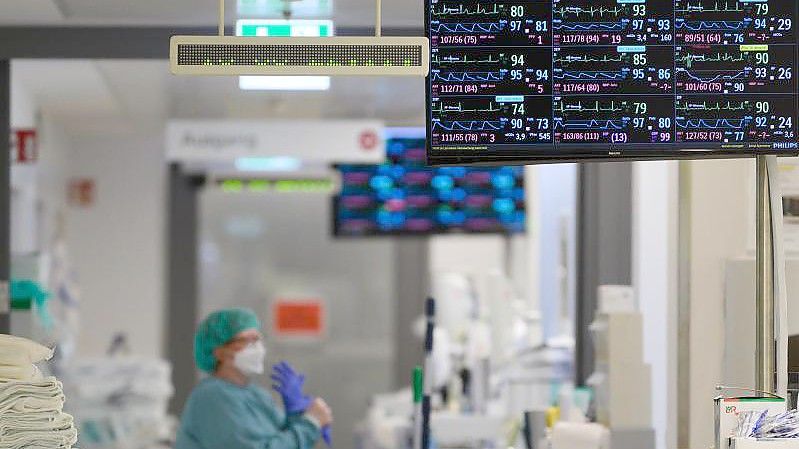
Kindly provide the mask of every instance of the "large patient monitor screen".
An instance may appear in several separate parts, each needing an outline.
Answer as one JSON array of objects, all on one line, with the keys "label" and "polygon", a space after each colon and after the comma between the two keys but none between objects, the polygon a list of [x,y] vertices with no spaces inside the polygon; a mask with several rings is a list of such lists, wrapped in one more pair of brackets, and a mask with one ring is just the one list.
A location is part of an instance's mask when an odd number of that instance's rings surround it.
[{"label": "large patient monitor screen", "polygon": [[428,158],[431,163],[630,157],[635,158],[660,158],[795,153],[797,148],[797,0],[426,0],[427,28],[431,43],[431,70],[428,80]]}]

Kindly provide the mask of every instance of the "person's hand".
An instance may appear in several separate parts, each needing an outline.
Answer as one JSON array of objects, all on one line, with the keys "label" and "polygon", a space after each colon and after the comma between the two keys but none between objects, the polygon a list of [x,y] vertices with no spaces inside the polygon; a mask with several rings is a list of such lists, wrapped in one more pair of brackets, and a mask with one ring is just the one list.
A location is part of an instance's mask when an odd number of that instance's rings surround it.
[{"label": "person's hand", "polygon": [[312,401],[310,406],[305,412],[316,420],[320,425],[323,428],[330,426],[333,421],[332,411],[326,402],[322,398],[317,398]]},{"label": "person's hand", "polygon": [[304,375],[298,373],[287,362],[283,361],[273,367],[271,378],[274,383],[272,388],[281,395],[287,414],[297,414],[305,412],[311,405],[312,399],[303,393],[303,388],[305,379]]}]

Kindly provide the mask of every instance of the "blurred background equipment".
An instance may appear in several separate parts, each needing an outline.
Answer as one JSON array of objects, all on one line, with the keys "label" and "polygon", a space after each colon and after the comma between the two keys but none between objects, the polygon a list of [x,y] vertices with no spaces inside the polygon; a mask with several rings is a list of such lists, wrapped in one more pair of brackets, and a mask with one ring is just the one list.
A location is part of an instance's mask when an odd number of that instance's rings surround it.
[{"label": "blurred background equipment", "polygon": [[79,443],[81,448],[126,449],[156,449],[169,448],[174,440],[176,419],[167,412],[168,403],[173,394],[170,365],[165,361],[132,355],[124,335],[118,335],[111,344],[106,358],[74,359],[64,368],[63,375],[66,390],[71,398],[67,408],[74,414],[79,431]]}]

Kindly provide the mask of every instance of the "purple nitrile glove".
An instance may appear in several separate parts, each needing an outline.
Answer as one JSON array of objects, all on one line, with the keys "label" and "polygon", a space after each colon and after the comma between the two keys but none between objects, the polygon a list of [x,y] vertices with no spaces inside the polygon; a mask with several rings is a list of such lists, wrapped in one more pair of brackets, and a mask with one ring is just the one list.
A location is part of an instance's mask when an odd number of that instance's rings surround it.
[{"label": "purple nitrile glove", "polygon": [[322,437],[324,441],[328,447],[332,447],[332,429],[330,425],[327,425],[322,428]]},{"label": "purple nitrile glove", "polygon": [[273,389],[281,395],[287,414],[297,414],[304,413],[312,403],[312,399],[303,393],[303,388],[305,379],[304,375],[297,373],[287,362],[283,361],[273,367],[271,378],[274,382]]}]

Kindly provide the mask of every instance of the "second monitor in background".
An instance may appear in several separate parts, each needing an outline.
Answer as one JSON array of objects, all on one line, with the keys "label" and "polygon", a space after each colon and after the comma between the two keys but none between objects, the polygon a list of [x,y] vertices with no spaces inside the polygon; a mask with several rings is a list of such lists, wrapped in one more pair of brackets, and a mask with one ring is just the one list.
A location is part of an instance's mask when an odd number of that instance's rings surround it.
[{"label": "second monitor in background", "polygon": [[448,233],[520,233],[525,231],[526,213],[523,167],[447,167],[431,168],[425,164],[425,138],[395,138],[387,141],[387,162],[379,165],[340,165],[336,167],[341,176],[341,193],[335,198],[333,216],[335,236],[344,237],[396,235],[424,235]]}]

